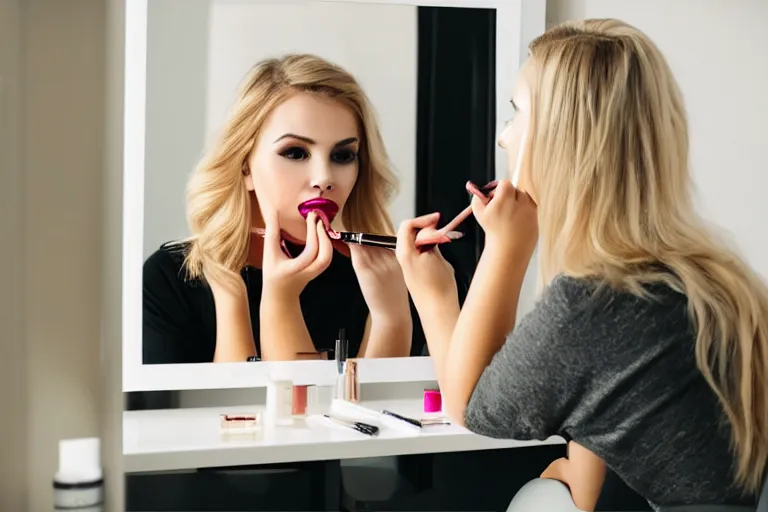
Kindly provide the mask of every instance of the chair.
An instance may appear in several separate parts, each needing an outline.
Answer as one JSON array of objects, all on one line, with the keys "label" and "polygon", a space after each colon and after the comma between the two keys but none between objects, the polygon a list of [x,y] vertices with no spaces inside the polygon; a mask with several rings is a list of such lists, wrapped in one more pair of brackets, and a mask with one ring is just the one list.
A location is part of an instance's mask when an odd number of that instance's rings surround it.
[{"label": "chair", "polygon": [[530,481],[522,487],[514,497],[507,508],[507,512],[535,512],[539,511],[556,512],[582,512],[573,502],[569,489],[564,483],[556,480],[539,478]]}]

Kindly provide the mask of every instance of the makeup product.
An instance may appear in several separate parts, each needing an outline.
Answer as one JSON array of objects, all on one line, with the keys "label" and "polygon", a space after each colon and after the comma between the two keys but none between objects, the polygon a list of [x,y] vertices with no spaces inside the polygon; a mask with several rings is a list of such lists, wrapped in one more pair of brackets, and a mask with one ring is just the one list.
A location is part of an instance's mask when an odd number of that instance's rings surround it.
[{"label": "makeup product", "polygon": [[225,414],[220,414],[220,431],[225,434],[251,434],[260,430],[260,414],[235,414],[231,415]]},{"label": "makeup product", "polygon": [[346,332],[344,328],[341,328],[335,343],[335,353],[334,353],[338,375],[342,375],[344,372],[344,365],[346,361],[348,353],[348,341],[346,337]]},{"label": "makeup product", "polygon": [[382,414],[383,415],[390,417],[406,425],[408,425],[414,428],[421,429],[422,425],[421,421],[411,418],[406,417],[390,411],[384,410],[383,409]]},{"label": "makeup product", "polygon": [[434,413],[441,412],[442,408],[442,402],[440,390],[426,389],[425,388],[423,398],[423,408],[425,413]]},{"label": "makeup product", "polygon": [[307,401],[307,415],[320,415],[325,414],[331,411],[335,390],[334,386],[329,386],[313,385],[308,388]]},{"label": "makeup product", "polygon": [[340,328],[338,336],[335,345],[335,358],[337,373],[337,377],[335,389],[335,398],[345,400],[347,399],[346,382],[346,371],[348,348],[348,341],[346,337],[346,333],[344,328]]},{"label": "makeup product", "polygon": [[[396,248],[397,236],[380,235],[364,233],[346,232],[339,232],[340,240],[345,243],[376,247],[380,247],[392,249]],[[445,243],[460,239],[465,235],[457,231],[448,231],[443,234],[444,238],[430,243]]]},{"label": "makeup product", "polygon": [[293,383],[290,381],[270,381],[267,386],[266,409],[266,421],[277,426],[287,426],[293,424]]},{"label": "makeup product", "polygon": [[337,425],[348,428],[369,436],[377,436],[379,433],[379,427],[365,423],[346,419],[326,414],[323,416],[331,422]]},{"label": "makeup product", "polygon": [[353,403],[359,403],[360,399],[360,385],[358,375],[358,362],[354,359],[350,359],[346,362],[344,380],[345,391],[344,391],[346,400]]},{"label": "makeup product", "polygon": [[104,485],[103,474],[100,462],[100,440],[96,438],[83,438],[79,439],[67,439],[59,441],[59,465],[53,481],[54,497],[54,509],[77,509],[92,507],[97,511],[104,500]]},{"label": "makeup product", "polygon": [[305,385],[294,385],[293,387],[292,414],[294,418],[298,417],[302,417],[307,414],[308,402],[308,391],[311,386]]},{"label": "makeup product", "polygon": [[420,422],[423,428],[434,426],[444,426],[451,425],[450,421],[447,417],[441,416],[436,417],[431,417],[423,418]]}]

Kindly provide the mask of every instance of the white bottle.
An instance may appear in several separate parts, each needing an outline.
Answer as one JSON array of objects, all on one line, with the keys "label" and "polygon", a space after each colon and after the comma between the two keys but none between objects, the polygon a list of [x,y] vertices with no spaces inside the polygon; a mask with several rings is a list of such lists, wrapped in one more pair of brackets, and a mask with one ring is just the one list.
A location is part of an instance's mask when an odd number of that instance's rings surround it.
[{"label": "white bottle", "polygon": [[100,506],[104,500],[104,489],[103,474],[100,462],[100,440],[96,438],[82,438],[78,439],[67,439],[59,441],[59,466],[53,481],[54,493],[54,509],[70,509],[79,510],[87,508],[90,510],[100,510]]},{"label": "white bottle", "polygon": [[280,381],[275,380],[270,382],[267,386],[266,409],[265,418],[267,422],[277,426],[288,426],[293,424],[293,382],[284,380]]}]

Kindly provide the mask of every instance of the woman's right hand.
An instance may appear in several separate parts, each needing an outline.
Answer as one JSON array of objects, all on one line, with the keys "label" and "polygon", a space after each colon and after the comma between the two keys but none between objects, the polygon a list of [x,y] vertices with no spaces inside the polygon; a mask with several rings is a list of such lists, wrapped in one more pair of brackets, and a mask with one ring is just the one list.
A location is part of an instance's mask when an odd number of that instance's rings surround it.
[{"label": "woman's right hand", "polygon": [[323,223],[313,211],[307,217],[306,245],[300,254],[295,257],[289,256],[285,250],[277,213],[267,208],[261,208],[265,224],[264,245],[262,261],[263,282],[264,292],[282,297],[298,297],[309,282],[323,272],[330,265],[333,255],[333,248]]}]

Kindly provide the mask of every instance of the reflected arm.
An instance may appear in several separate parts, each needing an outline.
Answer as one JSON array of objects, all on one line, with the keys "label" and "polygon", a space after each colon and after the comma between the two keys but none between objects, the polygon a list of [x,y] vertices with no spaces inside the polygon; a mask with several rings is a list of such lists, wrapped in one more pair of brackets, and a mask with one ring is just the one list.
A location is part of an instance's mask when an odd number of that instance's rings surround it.
[{"label": "reflected arm", "polygon": [[216,324],[216,343],[213,362],[245,362],[248,357],[258,355],[256,349],[252,331],[247,290],[244,284],[232,291],[224,286],[211,284],[215,304]]},{"label": "reflected arm", "polygon": [[367,318],[363,340],[357,357],[373,358],[406,357],[410,355],[413,332],[413,321],[409,310],[402,318],[397,319],[377,318],[370,314]]},{"label": "reflected arm", "polygon": [[322,354],[315,355],[316,349],[312,341],[303,316],[298,296],[285,296],[264,287],[262,294],[260,308],[260,342],[262,353],[262,360],[275,360],[280,361],[314,359],[322,359],[326,357]]}]

